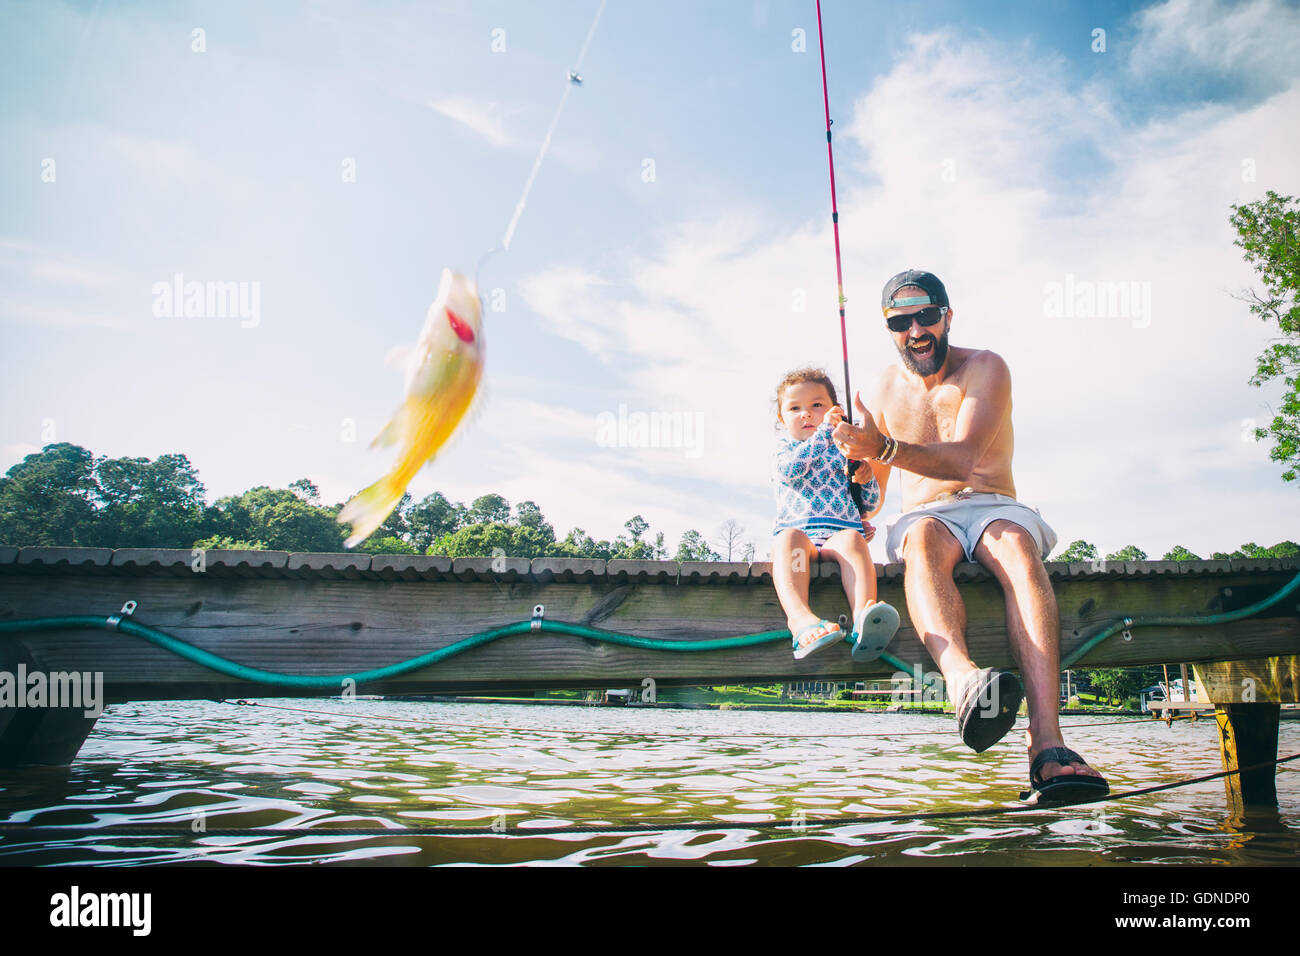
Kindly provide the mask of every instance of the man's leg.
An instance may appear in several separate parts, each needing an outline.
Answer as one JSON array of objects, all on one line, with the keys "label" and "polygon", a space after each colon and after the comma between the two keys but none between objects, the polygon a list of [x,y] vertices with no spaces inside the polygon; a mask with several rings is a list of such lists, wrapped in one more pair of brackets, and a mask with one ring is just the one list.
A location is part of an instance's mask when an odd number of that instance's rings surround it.
[{"label": "man's leg", "polygon": [[953,700],[959,699],[960,686],[978,669],[969,656],[965,638],[967,620],[965,606],[953,578],[955,564],[966,556],[962,545],[942,521],[934,518],[923,518],[908,529],[902,549],[905,566],[904,584],[908,610],[913,626],[933,660],[938,664]]},{"label": "man's leg", "polygon": [[[1011,521],[997,520],[988,525],[973,553],[975,558],[994,575],[1004,589],[1008,633],[1013,654],[1020,666],[1025,688],[1030,722],[1027,735],[1030,760],[1047,747],[1065,746],[1059,724],[1059,611],[1037,543],[1028,531]],[[1076,773],[1095,776],[1101,775],[1080,761],[1066,767],[1050,761],[1044,765],[1040,775],[1045,780],[1060,774]]]}]

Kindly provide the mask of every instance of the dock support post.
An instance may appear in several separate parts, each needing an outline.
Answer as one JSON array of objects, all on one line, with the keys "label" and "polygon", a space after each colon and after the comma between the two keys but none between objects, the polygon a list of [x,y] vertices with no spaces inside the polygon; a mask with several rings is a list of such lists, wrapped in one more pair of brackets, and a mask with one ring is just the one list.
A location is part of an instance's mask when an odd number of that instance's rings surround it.
[{"label": "dock support post", "polygon": [[[1196,665],[1196,676],[1215,705],[1221,757],[1226,772],[1277,760],[1280,708],[1281,702],[1295,702],[1300,684],[1300,655]],[[1245,774],[1236,774],[1225,778],[1225,788],[1232,811],[1237,812],[1248,806],[1277,806],[1275,767],[1271,765]]]},{"label": "dock support post", "polygon": [[[1216,705],[1216,717],[1219,733],[1219,744],[1224,770],[1229,771],[1277,760],[1280,703],[1228,703]],[[1226,794],[1231,807],[1235,812],[1252,805],[1277,806],[1275,767],[1270,765],[1224,778]]]},{"label": "dock support post", "polygon": [[97,721],[97,717],[85,717],[82,710],[74,708],[18,709],[7,707],[0,710],[0,768],[30,765],[65,765],[71,763]]},{"label": "dock support post", "polygon": [[0,640],[0,670],[10,683],[9,690],[13,693],[3,696],[4,706],[0,706],[0,768],[35,765],[58,766],[70,764],[97,721],[97,716],[85,717],[85,707],[18,706],[18,697],[25,697],[28,688],[18,686],[19,678],[31,673],[42,672],[48,677],[49,670],[21,642]]}]

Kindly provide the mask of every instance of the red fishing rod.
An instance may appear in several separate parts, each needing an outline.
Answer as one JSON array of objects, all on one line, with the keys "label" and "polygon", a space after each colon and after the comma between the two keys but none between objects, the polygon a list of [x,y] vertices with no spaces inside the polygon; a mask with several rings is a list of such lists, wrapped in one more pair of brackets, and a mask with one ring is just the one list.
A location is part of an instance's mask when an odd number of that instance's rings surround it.
[{"label": "red fishing rod", "polygon": [[[819,45],[823,86],[823,94],[826,125],[826,135],[832,206],[832,214],[837,280],[837,292],[842,341],[845,387],[843,407],[847,421],[853,425],[852,395],[849,379],[849,360],[847,348],[847,336],[842,271],[842,262],[838,224],[839,220],[836,195],[831,127],[833,122],[829,114],[829,104],[820,0],[816,0]],[[861,506],[861,486],[852,481],[852,475],[862,463],[858,461],[850,460],[846,471],[850,477],[850,491],[856,503]]]}]

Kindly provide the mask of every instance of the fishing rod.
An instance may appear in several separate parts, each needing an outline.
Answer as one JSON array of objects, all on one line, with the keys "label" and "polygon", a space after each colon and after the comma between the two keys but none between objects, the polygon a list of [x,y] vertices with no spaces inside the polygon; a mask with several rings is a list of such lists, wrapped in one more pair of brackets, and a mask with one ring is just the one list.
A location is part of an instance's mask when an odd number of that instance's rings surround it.
[{"label": "fishing rod", "polygon": [[[837,281],[837,297],[841,331],[845,388],[843,406],[848,424],[853,425],[852,391],[850,387],[845,304],[846,300],[843,288],[842,262],[832,143],[832,120],[829,113],[829,101],[820,0],[816,0],[819,47],[821,66],[832,211],[832,215]],[[862,505],[861,486],[852,480],[852,476],[861,465],[862,461],[850,460],[845,468],[849,479],[849,491],[860,509]]]}]

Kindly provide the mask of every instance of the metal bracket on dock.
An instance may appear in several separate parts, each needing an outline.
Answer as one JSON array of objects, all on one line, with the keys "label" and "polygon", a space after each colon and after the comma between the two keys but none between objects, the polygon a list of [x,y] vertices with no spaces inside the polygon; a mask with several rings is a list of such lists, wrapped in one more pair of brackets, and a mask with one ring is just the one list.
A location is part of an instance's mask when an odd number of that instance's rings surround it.
[{"label": "metal bracket on dock", "polygon": [[534,606],[531,622],[531,630],[535,631],[540,629],[541,624],[544,617],[545,609],[543,604],[538,604]]},{"label": "metal bracket on dock", "polygon": [[118,615],[110,616],[107,620],[108,625],[113,629],[118,629],[123,616],[132,616],[138,605],[136,601],[132,600],[128,600],[123,605]]},{"label": "metal bracket on dock", "polygon": [[1125,618],[1124,621],[1125,628],[1122,633],[1123,640],[1126,642],[1131,642],[1133,638],[1130,630],[1129,629],[1133,623],[1133,618]]}]

